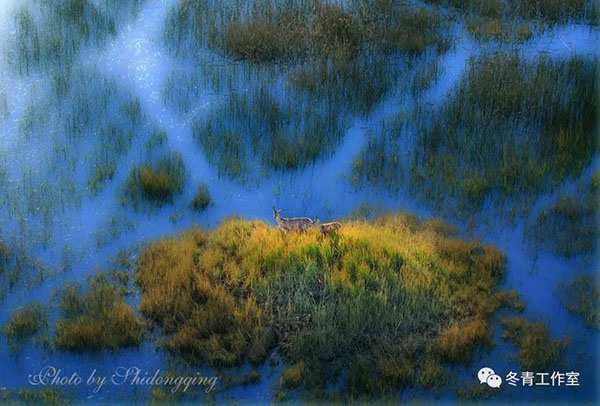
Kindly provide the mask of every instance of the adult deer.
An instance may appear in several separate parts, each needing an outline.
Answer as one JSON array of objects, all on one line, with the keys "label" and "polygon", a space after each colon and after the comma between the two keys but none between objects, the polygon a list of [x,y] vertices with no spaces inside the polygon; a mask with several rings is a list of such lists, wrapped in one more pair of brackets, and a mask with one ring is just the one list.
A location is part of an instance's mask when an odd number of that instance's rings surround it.
[{"label": "adult deer", "polygon": [[313,223],[313,220],[307,217],[284,218],[280,216],[281,209],[277,210],[273,205],[273,216],[279,228],[286,233],[289,231],[297,231],[306,232]]}]

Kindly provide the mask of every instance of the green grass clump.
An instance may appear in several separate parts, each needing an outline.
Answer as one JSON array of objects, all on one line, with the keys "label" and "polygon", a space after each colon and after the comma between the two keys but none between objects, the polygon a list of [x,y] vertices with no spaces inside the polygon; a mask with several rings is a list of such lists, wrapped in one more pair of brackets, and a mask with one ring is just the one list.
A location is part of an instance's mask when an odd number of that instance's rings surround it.
[{"label": "green grass clump", "polygon": [[344,376],[340,384],[351,394],[381,395],[415,383],[418,370],[424,366],[430,376],[440,373],[427,362],[468,362],[472,351],[486,341],[490,318],[496,309],[507,304],[506,297],[496,290],[504,269],[504,256],[492,246],[450,239],[437,230],[449,230],[435,222],[422,223],[408,214],[396,213],[366,221],[345,221],[337,237],[323,240],[315,228],[306,234],[282,236],[276,228],[263,222],[230,218],[209,233],[193,228],[176,237],[166,237],[152,244],[140,254],[134,278],[141,290],[140,309],[143,315],[166,334],[164,346],[169,353],[181,356],[193,364],[224,368],[244,364],[262,365],[273,350],[282,356],[286,367],[280,378],[281,388],[307,388],[319,391]]},{"label": "green grass clump", "polygon": [[599,289],[596,275],[592,274],[585,274],[585,275],[577,277],[567,282],[560,282],[557,287],[557,295],[562,305],[569,311],[582,316],[584,321],[587,326],[600,330],[600,287]]},{"label": "green grass clump", "polygon": [[35,302],[13,311],[10,318],[3,328],[2,331],[6,336],[12,339],[20,340],[31,336],[47,327],[47,314],[45,310],[39,302]]},{"label": "green grass clump", "polygon": [[108,349],[113,350],[139,345],[142,337],[142,323],[135,315],[134,311],[124,300],[123,291],[117,283],[110,281],[105,274],[98,272],[92,277],[85,293],[81,293],[81,285],[70,283],[61,288],[59,300],[60,317],[55,326],[55,344],[60,349],[77,352],[91,351],[95,352]]},{"label": "green grass clump", "polygon": [[131,169],[125,185],[125,195],[136,208],[142,198],[159,204],[163,204],[169,201],[177,194],[182,192],[185,179],[185,168],[183,159],[179,153],[173,153],[160,158],[156,164],[146,163]]},{"label": "green grass clump", "polygon": [[561,359],[563,353],[568,344],[568,339],[563,340],[559,339],[552,339],[550,335],[548,326],[540,322],[530,322],[521,316],[508,319],[502,319],[501,324],[504,329],[502,337],[506,340],[511,340],[519,349],[519,362],[523,370],[537,371],[544,370],[548,367],[556,365],[557,361]]},{"label": "green grass clump", "polygon": [[193,198],[191,202],[191,206],[194,210],[199,212],[205,210],[210,204],[212,200],[210,194],[208,187],[205,183],[201,183],[198,187],[196,193]]},{"label": "green grass clump", "polygon": [[19,350],[21,342],[26,339],[35,336],[42,342],[47,344],[48,338],[47,332],[48,324],[48,316],[45,308],[38,302],[33,303],[17,309],[12,312],[11,316],[2,329],[2,333],[6,336],[14,352]]}]

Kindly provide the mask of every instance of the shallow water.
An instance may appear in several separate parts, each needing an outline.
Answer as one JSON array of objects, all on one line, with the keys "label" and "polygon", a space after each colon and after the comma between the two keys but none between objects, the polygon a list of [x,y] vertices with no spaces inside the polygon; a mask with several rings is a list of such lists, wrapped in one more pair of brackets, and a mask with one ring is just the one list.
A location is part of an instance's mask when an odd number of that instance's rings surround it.
[{"label": "shallow water", "polygon": [[[182,153],[188,177],[183,193],[175,198],[173,203],[148,213],[121,206],[116,197],[132,165],[144,161],[145,135],[137,135],[128,151],[119,157],[115,175],[94,198],[84,190],[79,190],[80,204],[69,199],[64,209],[52,209],[49,222],[40,222],[39,213],[15,213],[16,203],[0,205],[0,237],[7,241],[24,241],[30,253],[51,269],[58,267],[65,247],[76,253],[73,267],[31,289],[20,286],[10,291],[1,306],[0,323],[4,324],[13,309],[35,300],[48,303],[54,290],[68,280],[82,281],[96,265],[106,265],[108,257],[123,249],[184,229],[195,223],[205,228],[215,227],[223,218],[234,214],[272,222],[271,206],[283,207],[288,216],[304,215],[317,216],[324,221],[343,217],[365,203],[386,209],[408,210],[425,219],[434,216],[434,211],[409,193],[408,188],[393,193],[374,187],[355,188],[349,182],[353,160],[365,144],[367,131],[378,131],[381,122],[413,109],[416,103],[437,106],[452,91],[471,58],[489,50],[502,49],[504,45],[475,43],[460,31],[454,48],[439,57],[441,76],[415,100],[404,93],[402,83],[394,89],[365,117],[356,115],[332,154],[293,172],[273,172],[248,184],[242,184],[219,175],[192,136],[192,121],[225,103],[228,94],[210,88],[194,89],[198,96],[192,111],[183,115],[174,111],[163,102],[161,91],[164,81],[174,69],[190,69],[197,63],[220,65],[227,62],[210,51],[200,50],[200,61],[184,62],[170,55],[160,41],[166,14],[177,1],[147,1],[141,12],[101,48],[83,47],[77,63],[115,81],[124,92],[139,99],[145,116],[144,129],[159,128],[167,130],[169,151]],[[544,252],[537,253],[524,243],[523,230],[527,221],[534,221],[538,211],[552,204],[557,196],[574,190],[576,180],[570,180],[554,192],[540,195],[532,211],[510,224],[495,216],[495,208],[487,205],[475,216],[483,220],[472,232],[472,236],[496,245],[508,255],[508,268],[504,288],[518,290],[525,304],[525,316],[548,321],[554,337],[573,336],[569,357],[581,375],[582,387],[576,393],[563,390],[533,391],[505,388],[507,399],[555,398],[564,400],[596,398],[598,332],[586,328],[581,319],[570,314],[561,306],[553,292],[557,282],[597,268],[596,258],[588,255],[566,260]],[[24,78],[12,72],[4,62],[0,70],[0,95],[7,95],[9,115],[0,121],[0,158],[6,159],[7,181],[17,191],[29,190],[19,187],[24,169],[32,167],[40,177],[48,174],[47,135],[42,127],[31,140],[20,139],[19,125],[28,98],[43,104],[49,87],[47,74],[36,73]],[[117,366],[134,365],[147,369],[164,368],[165,356],[147,339],[140,348],[95,356],[46,351],[32,344],[15,356],[2,336],[0,343],[0,385],[10,389],[27,385],[27,376],[45,365],[53,365],[87,374],[96,367],[106,373]],[[517,49],[529,58],[542,56],[565,57],[574,54],[598,56],[598,31],[594,28],[573,25],[549,31],[520,45]],[[488,363],[499,372],[519,371],[518,362],[506,358],[515,348],[499,339],[501,327],[495,326],[497,345],[490,353],[480,352],[469,367],[455,369],[461,380],[471,383],[471,372]],[[279,378],[265,367],[260,385],[233,389],[228,395],[239,401],[268,402],[270,385]],[[114,215],[126,217],[134,225],[100,248],[95,237],[105,231],[107,221]],[[214,202],[206,211],[197,215],[187,207],[200,181],[207,184]],[[105,390],[96,396],[84,387],[76,390],[77,399],[93,402],[121,400],[121,392]],[[59,176],[73,176],[79,189],[85,182],[82,153],[73,173],[66,167]],[[5,33],[11,33],[10,8],[15,6],[16,0],[0,11],[0,28]],[[27,238],[28,234],[37,235],[40,228],[48,228],[49,240],[45,243]],[[405,399],[431,397],[414,388],[403,393]],[[408,154],[413,146],[410,137],[402,140],[402,150]],[[581,176],[588,180],[598,165],[597,159]],[[592,358],[576,363],[576,349]],[[464,236],[468,226],[451,217]],[[173,223],[168,216],[181,212],[181,218]],[[127,396],[136,396],[135,392],[123,389]],[[236,86],[242,90],[247,85],[241,81]],[[442,397],[450,402],[453,395]]]}]

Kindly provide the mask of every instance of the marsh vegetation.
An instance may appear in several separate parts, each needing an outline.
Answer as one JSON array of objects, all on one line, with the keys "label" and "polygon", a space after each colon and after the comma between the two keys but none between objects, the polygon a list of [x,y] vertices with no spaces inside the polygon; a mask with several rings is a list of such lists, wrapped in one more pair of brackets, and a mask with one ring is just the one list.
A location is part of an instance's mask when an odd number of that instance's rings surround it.
[{"label": "marsh vegetation", "polygon": [[57,348],[65,350],[78,352],[112,350],[139,345],[141,341],[143,332],[143,324],[136,316],[133,308],[124,301],[126,290],[121,283],[110,278],[101,271],[91,276],[87,289],[83,293],[81,285],[74,283],[68,283],[58,291],[58,303],[60,311],[60,317],[54,328],[54,338]]},{"label": "marsh vegetation", "polygon": [[[29,0],[15,5],[0,63],[0,300],[7,318],[2,331],[8,342],[2,362],[25,368],[50,354],[73,364],[128,358],[134,351],[158,369],[172,362],[194,369],[208,367],[224,378],[222,392],[207,396],[206,401],[246,401],[259,389],[272,388],[271,399],[339,402],[408,399],[453,388],[466,369],[493,353],[495,315],[523,311],[545,314],[536,289],[550,278],[558,300],[574,317],[545,324],[520,317],[502,320],[503,337],[516,347],[515,361],[525,368],[554,367],[553,358],[586,368],[563,339],[553,337],[556,326],[598,327],[596,272],[558,283],[556,273],[539,277],[523,263],[552,261],[552,268],[594,269],[598,173],[587,183],[597,160],[597,56],[592,53],[597,37],[597,3],[589,0],[465,1],[323,0],[181,0],[170,2],[143,0]],[[316,227],[305,234],[284,236],[261,220],[217,219],[235,212],[251,218],[264,218],[272,201],[279,207],[344,222],[339,232],[321,236]],[[57,390],[0,392],[0,402],[63,404],[70,400]],[[477,401],[495,395],[484,387],[459,384],[458,399]],[[458,227],[439,220],[421,221],[406,213],[385,213],[387,208],[416,210],[423,219],[438,211]],[[491,206],[511,213],[486,229],[479,221]],[[158,389],[146,394],[155,403],[176,403],[186,397]],[[115,251],[156,237],[169,232],[139,253],[124,252],[104,262]],[[30,359],[8,351],[32,340]],[[511,262],[493,245],[465,239],[465,233],[503,246]],[[522,293],[500,291],[506,273]],[[19,388],[18,375],[0,371],[0,379]],[[81,280],[97,262],[107,269]],[[588,28],[590,43],[581,45],[577,37]],[[124,391],[106,399],[122,401],[129,395]],[[32,304],[15,308],[24,293]],[[520,238],[536,250],[519,250]],[[136,262],[135,285],[130,284],[132,262]],[[587,351],[597,340],[595,336],[577,352]],[[551,55],[557,43],[567,56]],[[557,27],[558,31],[540,38],[539,33]],[[193,220],[208,228],[190,227]]]},{"label": "marsh vegetation", "polygon": [[277,230],[265,223],[234,218],[226,220],[217,228],[208,232],[191,229],[174,238],[166,237],[152,244],[141,254],[136,268],[135,279],[142,292],[140,310],[147,320],[161,328],[166,337],[164,349],[197,365],[227,368],[248,362],[260,366],[274,350],[283,357],[285,366],[280,383],[282,389],[305,388],[321,393],[329,383],[339,382],[350,396],[391,394],[402,387],[417,383],[417,376],[426,387],[445,374],[440,362],[469,363],[473,350],[490,342],[490,318],[500,306],[512,306],[511,295],[497,290],[504,271],[504,257],[496,248],[442,234],[436,223],[422,223],[408,214],[396,213],[367,222],[361,221],[347,222],[337,235],[321,241],[317,231],[283,237]]},{"label": "marsh vegetation", "polygon": [[[405,185],[402,180],[409,178],[412,191],[437,208],[451,195],[458,202],[447,210],[456,211],[477,209],[489,197],[501,202],[507,197],[525,199],[534,197],[544,190],[550,190],[568,177],[576,177],[588,166],[597,152],[596,138],[597,124],[595,83],[596,61],[578,57],[561,60],[542,59],[529,61],[517,55],[503,54],[488,54],[470,61],[467,71],[441,108],[422,112],[413,121],[397,120],[378,136],[369,138],[367,146],[355,160],[353,178],[381,185],[393,191]],[[415,137],[409,165],[403,164],[398,139],[407,131]]]}]

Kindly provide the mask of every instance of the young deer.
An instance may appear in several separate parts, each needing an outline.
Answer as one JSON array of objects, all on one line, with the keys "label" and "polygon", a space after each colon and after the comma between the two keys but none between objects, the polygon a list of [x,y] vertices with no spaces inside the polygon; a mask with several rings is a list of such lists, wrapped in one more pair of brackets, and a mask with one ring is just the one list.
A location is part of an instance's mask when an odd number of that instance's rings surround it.
[{"label": "young deer", "polygon": [[277,210],[273,205],[273,217],[277,223],[279,228],[286,233],[289,231],[297,231],[306,232],[313,223],[313,220],[307,217],[284,218],[280,216],[281,209]]},{"label": "young deer", "polygon": [[319,229],[322,235],[324,236],[329,233],[336,232],[340,229],[342,225],[340,222],[336,222],[320,223],[320,221],[317,216],[312,223],[312,224],[316,225]]}]

